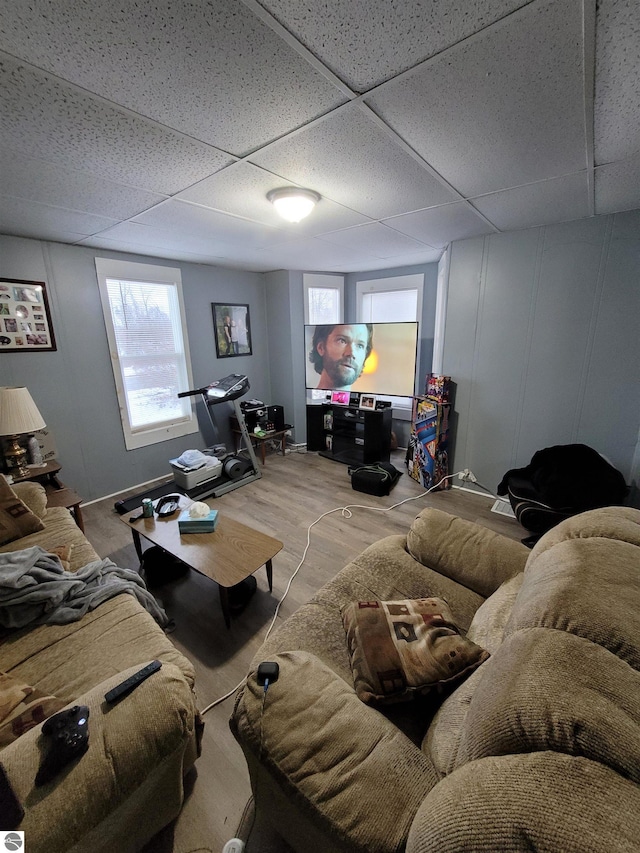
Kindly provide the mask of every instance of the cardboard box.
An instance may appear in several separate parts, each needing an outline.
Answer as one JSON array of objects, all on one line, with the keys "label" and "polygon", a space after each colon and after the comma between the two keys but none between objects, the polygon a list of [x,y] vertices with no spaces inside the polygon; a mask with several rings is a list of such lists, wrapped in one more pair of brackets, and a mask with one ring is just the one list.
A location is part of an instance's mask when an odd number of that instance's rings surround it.
[{"label": "cardboard box", "polygon": [[451,376],[439,375],[430,373],[426,375],[425,386],[425,396],[441,404],[445,404],[450,402],[451,390]]}]

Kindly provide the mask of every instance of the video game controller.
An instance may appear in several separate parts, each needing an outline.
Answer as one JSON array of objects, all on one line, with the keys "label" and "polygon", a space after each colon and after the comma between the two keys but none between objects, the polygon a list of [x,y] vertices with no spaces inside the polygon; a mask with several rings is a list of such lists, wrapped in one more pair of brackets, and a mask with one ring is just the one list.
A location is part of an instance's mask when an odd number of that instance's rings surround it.
[{"label": "video game controller", "polygon": [[35,785],[40,786],[45,784],[55,777],[68,763],[84,754],[88,748],[88,727],[89,707],[82,705],[77,705],[58,713],[47,719],[43,725],[42,730],[43,735],[51,738],[51,742],[47,751],[44,755],[35,780]]}]

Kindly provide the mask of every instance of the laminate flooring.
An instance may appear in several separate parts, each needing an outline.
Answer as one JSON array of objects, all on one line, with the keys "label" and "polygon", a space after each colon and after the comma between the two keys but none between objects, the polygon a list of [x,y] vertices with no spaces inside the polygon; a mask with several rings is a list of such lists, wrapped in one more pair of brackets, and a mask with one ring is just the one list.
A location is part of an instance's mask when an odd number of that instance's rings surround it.
[{"label": "laminate flooring", "polygon": [[[403,473],[389,497],[374,497],[352,490],[347,466],[311,453],[291,451],[284,456],[271,452],[261,470],[263,477],[211,501],[214,509],[284,542],[283,550],[273,559],[273,593],[269,593],[264,571],[256,572],[258,589],[242,614],[233,620],[229,631],[225,626],[215,583],[193,571],[152,591],[177,625],[170,639],[195,665],[197,698],[200,709],[239,685],[264,638],[278,602],[310,542],[305,560],[280,610],[276,626],[308,600],[311,595],[368,545],[388,534],[404,534],[417,514],[429,505],[479,523],[516,540],[527,534],[514,519],[490,512],[495,499],[456,488],[425,495],[423,488],[405,473],[403,451],[392,453],[392,461]],[[233,838],[251,791],[244,757],[228,726],[234,696],[206,713],[202,755],[188,781],[188,795],[180,817],[145,848],[145,853],[219,853],[227,840]],[[87,537],[101,557],[109,557],[121,567],[139,568],[129,529],[118,519],[113,502],[141,491],[137,488],[86,506],[82,509]],[[388,512],[380,511],[405,501]]]}]

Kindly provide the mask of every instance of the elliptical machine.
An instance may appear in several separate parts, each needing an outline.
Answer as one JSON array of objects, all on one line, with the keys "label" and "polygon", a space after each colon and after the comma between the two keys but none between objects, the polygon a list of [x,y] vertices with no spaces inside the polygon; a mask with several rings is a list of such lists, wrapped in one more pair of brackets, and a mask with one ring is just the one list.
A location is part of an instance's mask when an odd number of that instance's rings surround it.
[{"label": "elliptical machine", "polygon": [[260,478],[261,474],[250,437],[246,425],[243,413],[238,401],[250,388],[248,376],[240,374],[231,374],[204,387],[179,393],[178,398],[201,395],[215,434],[219,434],[210,408],[222,402],[232,402],[249,458],[245,459],[238,454],[229,454],[222,461],[223,466],[221,476],[206,481],[187,491],[189,497],[196,499],[212,496],[217,497]]}]

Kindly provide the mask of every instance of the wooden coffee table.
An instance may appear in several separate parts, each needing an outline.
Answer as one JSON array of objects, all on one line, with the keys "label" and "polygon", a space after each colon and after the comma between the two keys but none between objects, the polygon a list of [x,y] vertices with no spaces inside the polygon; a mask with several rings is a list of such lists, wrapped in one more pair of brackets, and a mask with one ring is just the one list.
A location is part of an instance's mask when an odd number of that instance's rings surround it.
[{"label": "wooden coffee table", "polygon": [[[137,509],[120,517],[122,522],[131,529],[138,558],[142,559],[141,537],[157,545],[190,567],[218,584],[221,605],[227,629],[231,624],[228,595],[228,589],[244,580],[265,565],[269,587],[272,592],[272,558],[283,548],[283,543],[232,519],[221,512],[216,530],[212,533],[181,534],[178,528],[178,512],[166,519],[152,518],[142,518],[130,523],[130,518],[139,514],[141,510]],[[181,502],[181,508],[185,508],[193,502],[185,497]]]}]

